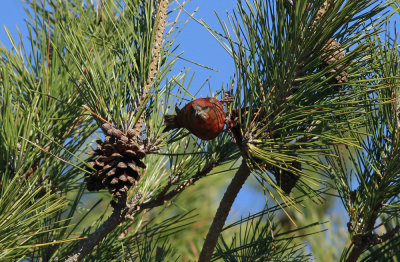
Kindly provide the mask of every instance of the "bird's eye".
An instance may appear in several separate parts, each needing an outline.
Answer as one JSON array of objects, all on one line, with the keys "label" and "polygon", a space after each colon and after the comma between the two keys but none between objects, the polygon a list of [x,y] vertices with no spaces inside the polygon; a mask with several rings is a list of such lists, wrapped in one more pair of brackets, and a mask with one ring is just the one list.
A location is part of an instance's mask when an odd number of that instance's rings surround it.
[{"label": "bird's eye", "polygon": [[206,106],[202,109],[208,109],[209,107],[210,106]]}]

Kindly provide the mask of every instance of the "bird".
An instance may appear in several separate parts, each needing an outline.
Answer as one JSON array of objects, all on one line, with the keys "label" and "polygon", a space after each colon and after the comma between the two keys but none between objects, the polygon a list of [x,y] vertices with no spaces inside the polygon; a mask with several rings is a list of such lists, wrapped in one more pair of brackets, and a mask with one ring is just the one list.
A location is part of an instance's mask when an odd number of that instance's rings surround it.
[{"label": "bird", "polygon": [[164,121],[166,126],[163,132],[166,132],[174,129],[185,128],[202,140],[211,140],[217,137],[224,130],[225,118],[225,112],[224,107],[221,101],[213,97],[208,97],[206,98],[199,98],[192,101],[187,104],[181,109],[175,106],[176,115],[164,115]]}]

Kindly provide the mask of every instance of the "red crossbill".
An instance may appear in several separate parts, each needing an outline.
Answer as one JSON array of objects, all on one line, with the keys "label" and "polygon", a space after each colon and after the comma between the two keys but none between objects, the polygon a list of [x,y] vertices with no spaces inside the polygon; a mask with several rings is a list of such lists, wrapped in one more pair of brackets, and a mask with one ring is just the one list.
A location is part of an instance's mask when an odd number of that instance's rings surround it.
[{"label": "red crossbill", "polygon": [[165,115],[164,118],[166,126],[163,132],[178,128],[185,128],[199,138],[205,140],[211,140],[218,136],[223,130],[225,122],[225,113],[223,105],[218,99],[212,97],[210,98],[200,98],[190,102],[181,109],[175,108],[177,115]]}]

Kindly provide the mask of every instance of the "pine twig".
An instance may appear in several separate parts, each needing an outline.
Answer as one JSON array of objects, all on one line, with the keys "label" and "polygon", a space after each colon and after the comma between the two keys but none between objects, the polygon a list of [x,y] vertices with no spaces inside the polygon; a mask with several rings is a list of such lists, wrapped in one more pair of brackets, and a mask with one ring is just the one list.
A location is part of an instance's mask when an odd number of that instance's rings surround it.
[{"label": "pine twig", "polygon": [[207,235],[199,258],[199,262],[206,262],[210,261],[218,239],[220,235],[232,205],[243,184],[244,184],[250,174],[250,170],[244,160],[243,160],[237,172],[228,187],[221,201]]},{"label": "pine twig", "polygon": [[[148,76],[145,85],[144,91],[139,100],[139,104],[143,103],[149,95],[151,87],[153,86],[155,77],[157,73],[158,64],[162,45],[165,26],[169,2],[169,0],[159,0],[159,4],[157,12],[156,21],[156,28],[155,37],[153,45],[152,54],[153,59],[152,59]],[[141,132],[143,123],[145,116],[145,110],[142,111],[134,127],[138,135]]]},{"label": "pine twig", "polygon": [[397,127],[399,131],[400,129],[400,93],[395,99],[395,109],[396,107],[395,111],[397,123]]}]

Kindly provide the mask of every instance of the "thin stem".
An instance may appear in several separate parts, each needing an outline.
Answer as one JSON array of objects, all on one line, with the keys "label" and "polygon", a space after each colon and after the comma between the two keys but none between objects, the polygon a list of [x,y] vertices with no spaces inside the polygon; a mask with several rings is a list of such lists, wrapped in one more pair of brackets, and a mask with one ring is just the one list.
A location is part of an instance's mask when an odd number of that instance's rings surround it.
[{"label": "thin stem", "polygon": [[206,262],[210,261],[218,239],[220,235],[232,205],[243,184],[244,184],[250,174],[250,171],[244,159],[241,165],[238,170],[227,189],[220,203],[213,221],[211,225],[206,238],[199,258],[199,262]]}]

